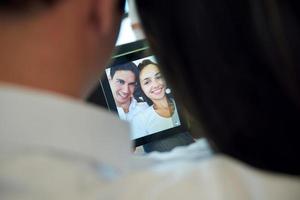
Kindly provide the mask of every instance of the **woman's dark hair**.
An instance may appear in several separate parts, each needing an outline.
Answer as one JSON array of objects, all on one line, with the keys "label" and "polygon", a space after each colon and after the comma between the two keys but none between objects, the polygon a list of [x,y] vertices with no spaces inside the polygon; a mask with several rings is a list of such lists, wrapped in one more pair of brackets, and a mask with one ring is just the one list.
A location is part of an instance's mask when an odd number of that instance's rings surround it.
[{"label": "woman's dark hair", "polygon": [[297,1],[261,0],[207,0],[191,1],[169,0],[137,0],[137,6],[144,28],[152,49],[156,55],[166,78],[176,92],[175,96],[198,121],[204,126],[206,135],[214,144],[217,150],[257,167],[264,169],[293,174],[300,174],[300,162],[298,158],[300,151],[300,144],[297,138],[300,131],[300,55],[300,35],[299,19],[300,11]]},{"label": "woman's dark hair", "polygon": [[138,67],[139,71],[142,71],[146,66],[150,65],[154,65],[158,67],[158,64],[153,62],[154,61],[148,60],[150,59],[146,59],[144,60],[140,63],[139,63]]}]

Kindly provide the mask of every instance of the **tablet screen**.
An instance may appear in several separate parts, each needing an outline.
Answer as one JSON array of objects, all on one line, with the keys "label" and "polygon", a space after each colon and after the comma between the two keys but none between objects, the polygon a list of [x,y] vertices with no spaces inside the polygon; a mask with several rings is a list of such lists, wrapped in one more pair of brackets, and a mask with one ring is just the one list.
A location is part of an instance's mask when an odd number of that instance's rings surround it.
[{"label": "tablet screen", "polygon": [[172,134],[178,133],[186,130],[180,114],[180,110],[174,98],[172,88],[169,86],[161,72],[160,67],[156,59],[142,41],[124,45],[119,48],[119,53],[114,56],[112,63],[107,68],[101,80],[102,89],[108,106],[109,110],[114,111],[118,114],[119,118],[129,122],[131,126],[131,139],[135,141],[137,146],[167,137]]},{"label": "tablet screen", "polygon": [[172,90],[168,86],[164,78],[154,57],[151,56],[140,59],[120,64],[114,65],[107,69],[106,70],[106,74],[117,110],[120,119],[130,122],[132,129],[132,133],[131,135],[132,139],[136,139],[156,133],[179,126],[181,124],[175,100],[172,95]]}]

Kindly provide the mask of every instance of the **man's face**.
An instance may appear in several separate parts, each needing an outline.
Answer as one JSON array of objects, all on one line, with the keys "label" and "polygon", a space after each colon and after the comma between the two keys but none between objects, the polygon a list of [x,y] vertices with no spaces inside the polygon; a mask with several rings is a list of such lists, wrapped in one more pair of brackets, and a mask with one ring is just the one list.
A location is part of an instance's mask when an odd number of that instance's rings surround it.
[{"label": "man's face", "polygon": [[136,80],[135,76],[133,72],[128,70],[118,70],[120,71],[116,71],[112,79],[111,80],[111,86],[113,95],[116,102],[117,106],[120,106],[122,104],[130,103],[131,99],[132,96],[135,88]]}]

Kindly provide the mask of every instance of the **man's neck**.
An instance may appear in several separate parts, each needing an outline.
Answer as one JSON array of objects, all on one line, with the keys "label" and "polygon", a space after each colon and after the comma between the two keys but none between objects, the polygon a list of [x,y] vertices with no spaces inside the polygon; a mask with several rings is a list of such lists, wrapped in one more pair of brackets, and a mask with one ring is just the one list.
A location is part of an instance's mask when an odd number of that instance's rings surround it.
[{"label": "man's neck", "polygon": [[121,107],[125,113],[128,113],[129,112],[129,108],[132,100],[131,100],[127,102],[122,104],[118,103],[117,102],[117,107]]}]

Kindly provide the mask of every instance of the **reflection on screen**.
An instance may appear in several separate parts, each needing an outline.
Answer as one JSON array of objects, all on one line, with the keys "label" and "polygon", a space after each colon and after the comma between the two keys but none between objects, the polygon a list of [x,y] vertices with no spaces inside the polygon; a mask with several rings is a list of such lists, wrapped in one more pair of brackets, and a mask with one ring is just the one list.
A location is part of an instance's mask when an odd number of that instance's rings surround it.
[{"label": "reflection on screen", "polygon": [[116,43],[116,46],[137,41],[138,39],[131,26],[131,24],[132,24],[130,19],[127,15],[122,21],[119,34],[118,39]]},{"label": "reflection on screen", "polygon": [[135,4],[131,1],[130,2],[126,1],[125,8],[125,13],[123,17],[122,21],[118,38],[116,44],[116,46],[118,46],[129,43],[144,39],[145,39],[144,32],[143,34],[142,28],[139,21],[140,21],[136,10]]},{"label": "reflection on screen", "polygon": [[129,121],[132,128],[132,139],[140,138],[158,132],[181,125],[177,110],[176,105],[171,93],[171,89],[167,85],[164,78],[161,73],[156,61],[153,56],[126,63],[113,66],[105,71],[109,81],[111,91],[116,105],[119,117],[123,120]]}]

